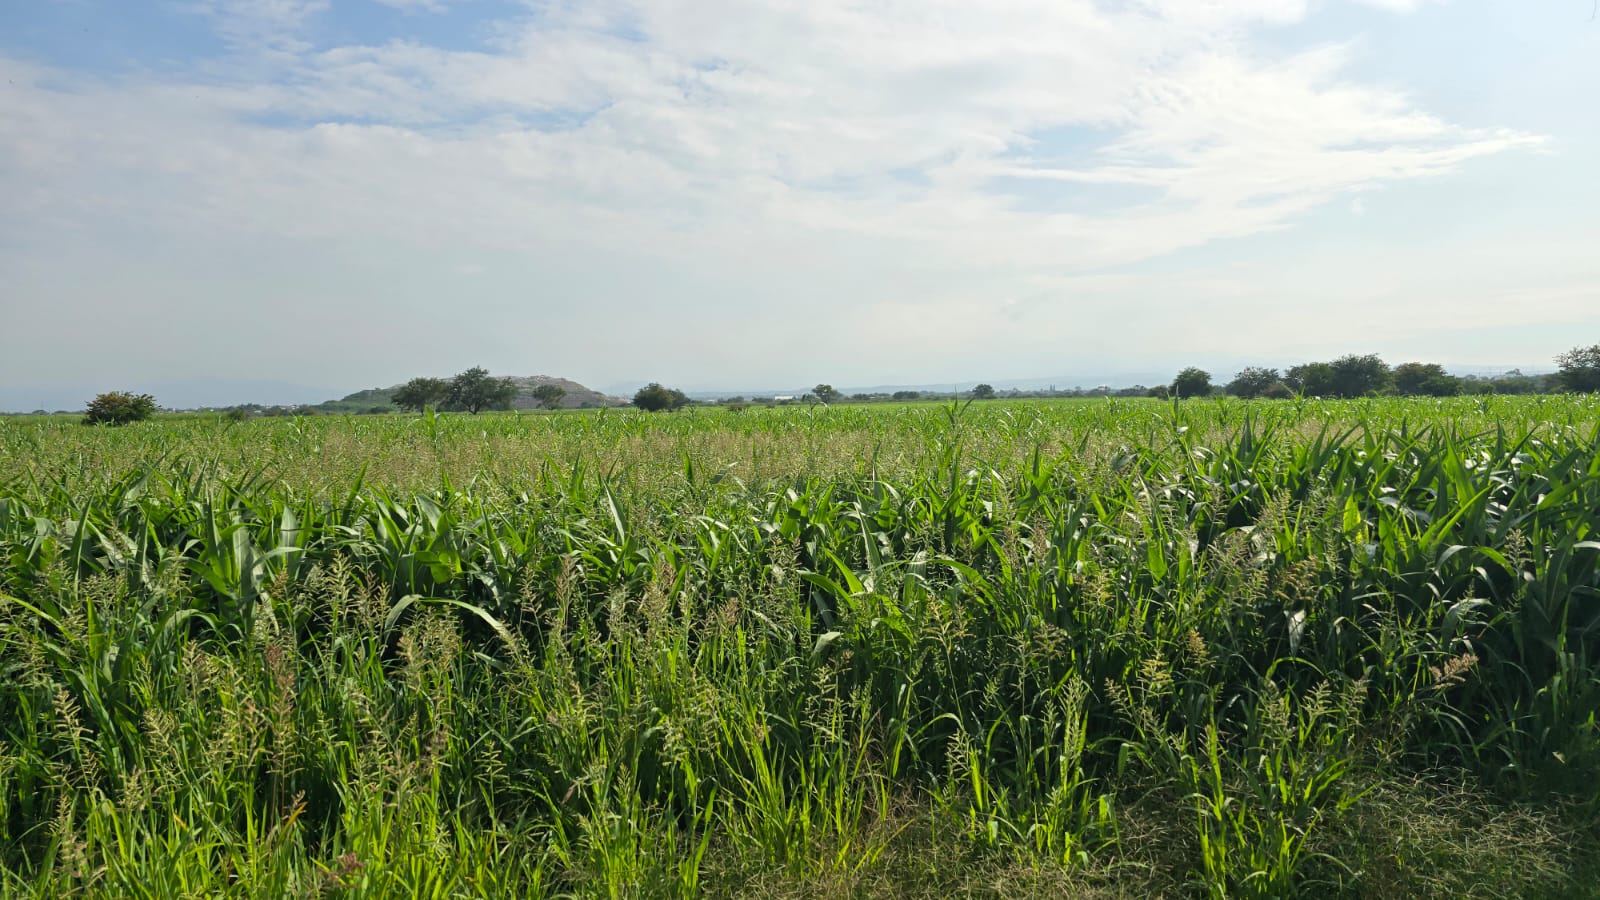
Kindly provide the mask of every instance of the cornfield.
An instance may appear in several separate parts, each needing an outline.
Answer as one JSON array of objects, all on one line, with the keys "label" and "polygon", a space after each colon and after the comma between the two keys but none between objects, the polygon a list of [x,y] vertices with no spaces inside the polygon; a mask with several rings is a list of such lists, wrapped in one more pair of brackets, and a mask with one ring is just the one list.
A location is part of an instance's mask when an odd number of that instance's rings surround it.
[{"label": "cornfield", "polygon": [[1355,401],[1083,401],[857,407],[252,421],[168,418],[118,429],[0,418],[0,893],[9,896],[651,896],[744,895],[1593,896],[1600,853],[1600,400],[1580,397]]}]

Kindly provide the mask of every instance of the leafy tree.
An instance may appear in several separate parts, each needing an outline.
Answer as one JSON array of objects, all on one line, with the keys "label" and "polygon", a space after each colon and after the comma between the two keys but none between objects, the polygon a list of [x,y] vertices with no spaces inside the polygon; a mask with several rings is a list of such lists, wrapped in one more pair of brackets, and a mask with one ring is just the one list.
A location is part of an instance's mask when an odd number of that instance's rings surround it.
[{"label": "leafy tree", "polygon": [[688,404],[689,400],[681,391],[666,388],[658,383],[653,382],[635,393],[632,401],[633,405],[644,411],[651,412],[663,410],[675,410]]},{"label": "leafy tree", "polygon": [[1575,348],[1557,356],[1556,361],[1559,367],[1558,378],[1562,386],[1569,390],[1577,392],[1589,392],[1600,391],[1600,343],[1586,348]]},{"label": "leafy tree", "polygon": [[465,410],[474,415],[485,409],[509,409],[517,393],[517,386],[508,378],[493,378],[483,367],[473,367],[451,378],[445,405],[450,409]]},{"label": "leafy tree", "polygon": [[811,393],[816,400],[824,404],[832,404],[838,401],[842,397],[841,393],[830,384],[820,383],[813,388]]},{"label": "leafy tree", "polygon": [[398,389],[392,397],[392,402],[403,409],[409,409],[420,412],[429,407],[438,408],[450,397],[451,383],[443,378],[419,377],[412,379]]},{"label": "leafy tree", "polygon": [[531,390],[530,394],[543,408],[551,410],[559,408],[566,394],[565,389],[558,385],[551,383],[537,385]]},{"label": "leafy tree", "polygon": [[1334,374],[1334,393],[1338,396],[1348,398],[1367,396],[1384,391],[1391,385],[1391,373],[1387,364],[1375,354],[1361,355],[1349,354],[1331,363]]},{"label": "leafy tree", "polygon": [[1448,374],[1439,364],[1427,364],[1416,362],[1408,362],[1395,367],[1392,373],[1393,384],[1397,392],[1404,395],[1449,396],[1461,393],[1462,387],[1461,380]]},{"label": "leafy tree", "polygon": [[1156,385],[1148,389],[1146,393],[1148,397],[1157,399],[1166,400],[1171,396],[1171,391],[1167,385]]},{"label": "leafy tree", "polygon": [[154,398],[148,394],[135,394],[127,392],[115,391],[99,394],[87,406],[83,424],[98,424],[121,425],[148,419],[158,409]]},{"label": "leafy tree", "polygon": [[921,391],[911,390],[898,390],[893,392],[892,399],[896,401],[909,401],[919,399],[921,395]]},{"label": "leafy tree", "polygon": [[1195,367],[1189,367],[1178,373],[1171,386],[1171,393],[1180,398],[1184,398],[1209,395],[1212,389],[1210,373]]},{"label": "leafy tree", "polygon": [[1506,394],[1521,395],[1554,392],[1570,388],[1559,372],[1546,374],[1526,375],[1515,368],[1497,376],[1486,376],[1470,375],[1460,379],[1463,392],[1471,394]]},{"label": "leafy tree", "polygon": [[995,390],[992,385],[985,383],[979,383],[972,388],[971,395],[972,399],[984,400],[993,399],[996,394]]},{"label": "leafy tree", "polygon": [[1336,374],[1332,365],[1325,362],[1312,362],[1291,367],[1284,375],[1284,383],[1296,393],[1305,396],[1331,396],[1335,394]]},{"label": "leafy tree", "polygon": [[1263,395],[1271,388],[1280,382],[1279,372],[1275,368],[1247,367],[1242,370],[1226,385],[1225,390],[1230,394],[1247,399],[1259,397]]}]

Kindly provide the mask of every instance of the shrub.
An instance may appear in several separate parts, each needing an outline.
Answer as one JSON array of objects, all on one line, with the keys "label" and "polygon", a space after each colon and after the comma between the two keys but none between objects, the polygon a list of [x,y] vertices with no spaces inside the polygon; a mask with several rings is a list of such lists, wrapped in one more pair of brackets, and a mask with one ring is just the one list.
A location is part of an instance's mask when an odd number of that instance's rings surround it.
[{"label": "shrub", "polygon": [[1279,382],[1280,377],[1277,369],[1264,367],[1245,367],[1226,387],[1226,391],[1236,396],[1247,399],[1261,396]]},{"label": "shrub", "polygon": [[1578,392],[1587,392],[1600,391],[1600,343],[1586,348],[1575,348],[1556,357],[1559,368],[1559,378],[1562,385],[1568,390]]},{"label": "shrub", "polygon": [[128,392],[114,391],[100,394],[89,403],[83,420],[85,424],[98,424],[121,425],[150,418],[157,408],[154,398],[148,394],[136,394]]},{"label": "shrub", "polygon": [[632,401],[633,405],[645,411],[675,410],[688,404],[689,400],[681,391],[666,388],[660,384],[652,382],[637,392]]},{"label": "shrub", "polygon": [[1170,387],[1171,393],[1181,398],[1202,397],[1209,395],[1212,389],[1210,373],[1195,367],[1189,367],[1180,372]]}]

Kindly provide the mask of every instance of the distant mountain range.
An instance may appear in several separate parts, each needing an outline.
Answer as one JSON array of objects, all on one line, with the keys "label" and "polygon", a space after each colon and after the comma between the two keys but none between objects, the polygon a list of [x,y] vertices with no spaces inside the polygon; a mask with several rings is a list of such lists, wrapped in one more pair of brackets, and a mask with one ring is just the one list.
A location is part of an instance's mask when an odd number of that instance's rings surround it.
[{"label": "distant mountain range", "polygon": [[319,403],[333,394],[335,389],[273,380],[216,378],[154,381],[133,380],[114,384],[0,384],[0,412],[27,412],[35,410],[81,412],[92,398],[105,391],[120,390],[153,395],[161,407],[172,409],[221,408],[253,403],[268,406],[288,406]]}]

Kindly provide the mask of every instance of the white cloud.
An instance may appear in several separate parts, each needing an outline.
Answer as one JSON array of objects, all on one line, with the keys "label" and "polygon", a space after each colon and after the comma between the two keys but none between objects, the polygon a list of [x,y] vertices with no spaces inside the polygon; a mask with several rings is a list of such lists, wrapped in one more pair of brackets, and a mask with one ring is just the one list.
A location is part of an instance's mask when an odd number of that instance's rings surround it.
[{"label": "white cloud", "polygon": [[1360,4],[1396,13],[1411,13],[1428,4],[1446,2],[1446,0],[1355,0]]},{"label": "white cloud", "polygon": [[[441,274],[472,272],[474,285],[517,276],[496,254],[636,268],[640,291],[652,280],[673,285],[671,302],[735,303],[731,298],[819,298],[870,330],[923,316],[931,332],[959,322],[1000,342],[1016,322],[996,310],[1065,302],[1098,268],[1151,260],[1180,249],[1286,228],[1316,207],[1384,185],[1454,172],[1470,160],[1537,145],[1533,134],[1461,127],[1430,114],[1401,92],[1353,78],[1348,47],[1334,42],[1295,52],[1266,52],[1251,35],[1306,16],[1305,0],[1149,0],[1117,7],[1092,0],[1006,0],[976,5],[955,0],[905,0],[869,5],[839,0],[753,6],[732,0],[618,0],[557,4],[499,26],[495,45],[471,53],[410,42],[312,48],[304,34],[328,0],[206,0],[203,8],[236,48],[237,68],[217,63],[184,76],[130,75],[112,80],[0,60],[16,88],[0,96],[0,192],[9,198],[0,231],[40,253],[76,256],[128,232],[212,248],[273,248],[326,261],[404,256],[406,267],[437,256]],[[594,295],[598,277],[565,272],[566,298]],[[997,178],[1039,187],[1027,204]],[[441,5],[427,0],[382,0],[418,9]]]},{"label": "white cloud", "polygon": [[189,9],[210,19],[217,33],[237,48],[303,49],[303,45],[294,40],[294,36],[315,17],[331,7],[332,0],[186,0]]},{"label": "white cloud", "polygon": [[452,0],[372,0],[380,5],[408,12],[419,11],[434,13],[443,13],[450,7]]}]

